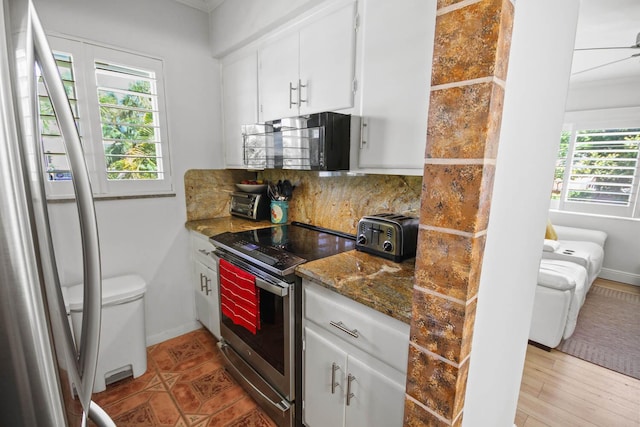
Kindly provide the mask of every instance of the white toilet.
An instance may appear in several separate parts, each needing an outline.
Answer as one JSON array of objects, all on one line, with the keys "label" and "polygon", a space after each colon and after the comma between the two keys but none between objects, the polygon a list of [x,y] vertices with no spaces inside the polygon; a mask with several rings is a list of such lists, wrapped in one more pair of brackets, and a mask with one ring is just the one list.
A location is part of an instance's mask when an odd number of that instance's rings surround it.
[{"label": "white toilet", "polygon": [[[145,373],[147,368],[144,299],[146,284],[140,276],[134,275],[125,275],[102,280],[102,317],[98,361],[93,392],[97,393],[106,390],[106,385],[130,376],[138,377]],[[82,284],[64,288],[63,293],[76,344],[79,345],[82,322],[83,289]]]}]

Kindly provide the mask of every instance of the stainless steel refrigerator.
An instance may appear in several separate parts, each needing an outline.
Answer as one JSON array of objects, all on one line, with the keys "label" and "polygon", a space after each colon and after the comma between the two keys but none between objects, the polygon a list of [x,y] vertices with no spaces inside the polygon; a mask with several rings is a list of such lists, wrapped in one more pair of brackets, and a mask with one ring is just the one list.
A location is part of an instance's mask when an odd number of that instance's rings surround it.
[{"label": "stainless steel refrigerator", "polygon": [[[101,274],[98,232],[91,188],[82,148],[69,103],[52,54],[34,8],[30,0],[0,0],[0,117],[0,426],[74,426],[87,424],[87,416],[99,426],[115,426],[109,416],[91,400],[97,362],[101,316]],[[56,115],[71,167],[83,246],[84,296],[84,310],[81,336],[73,338],[68,322],[60,287],[50,230],[44,186],[43,156],[40,146],[36,73],[38,65]]]}]

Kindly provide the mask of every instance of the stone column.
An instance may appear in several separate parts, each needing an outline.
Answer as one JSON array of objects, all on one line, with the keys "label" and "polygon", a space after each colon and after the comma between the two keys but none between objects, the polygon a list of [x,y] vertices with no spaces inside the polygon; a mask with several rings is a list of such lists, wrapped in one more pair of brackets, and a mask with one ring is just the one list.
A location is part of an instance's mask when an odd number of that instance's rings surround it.
[{"label": "stone column", "polygon": [[413,303],[404,422],[404,426],[458,426],[462,424],[467,377],[472,357],[471,341],[473,333],[479,281],[489,215],[503,105],[504,91],[510,45],[514,6],[510,0],[438,0],[422,196]]}]

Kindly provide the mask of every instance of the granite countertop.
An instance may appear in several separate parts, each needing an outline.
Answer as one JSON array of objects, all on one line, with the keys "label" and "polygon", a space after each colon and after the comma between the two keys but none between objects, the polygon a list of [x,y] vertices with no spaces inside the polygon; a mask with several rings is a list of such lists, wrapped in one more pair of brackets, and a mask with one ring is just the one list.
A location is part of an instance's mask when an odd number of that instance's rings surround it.
[{"label": "granite countertop", "polygon": [[[406,323],[411,323],[413,283],[415,258],[411,258],[399,263],[354,250],[351,250],[337,255],[305,263],[296,268],[296,274],[371,308]],[[189,221],[185,224],[186,228],[200,233],[208,237],[228,231],[235,232],[272,226],[271,221],[253,221],[231,216],[218,218]]]},{"label": "granite countertop", "polygon": [[399,263],[395,262],[354,250],[326,258],[302,264],[296,268],[296,274],[310,280],[353,300],[406,323],[410,323],[412,316],[412,301],[415,258],[411,258]]},{"label": "granite countertop", "polygon": [[228,231],[233,232],[251,230],[259,228],[269,227],[273,225],[269,220],[255,221],[232,216],[226,216],[226,217],[189,221],[185,225],[186,228],[200,233],[208,237]]}]

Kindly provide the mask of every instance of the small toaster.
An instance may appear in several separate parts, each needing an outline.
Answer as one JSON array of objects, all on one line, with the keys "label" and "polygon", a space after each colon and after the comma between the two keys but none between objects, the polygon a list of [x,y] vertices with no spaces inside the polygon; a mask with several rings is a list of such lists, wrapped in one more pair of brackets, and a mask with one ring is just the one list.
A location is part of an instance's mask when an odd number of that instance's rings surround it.
[{"label": "small toaster", "polygon": [[365,252],[398,262],[416,256],[417,239],[419,219],[399,214],[387,213],[381,213],[362,217],[358,223],[356,243],[356,249]]}]

